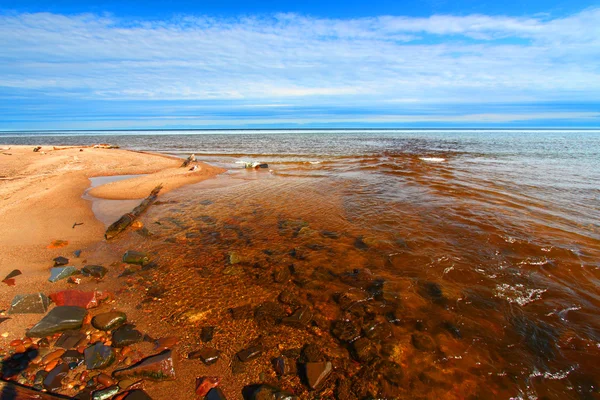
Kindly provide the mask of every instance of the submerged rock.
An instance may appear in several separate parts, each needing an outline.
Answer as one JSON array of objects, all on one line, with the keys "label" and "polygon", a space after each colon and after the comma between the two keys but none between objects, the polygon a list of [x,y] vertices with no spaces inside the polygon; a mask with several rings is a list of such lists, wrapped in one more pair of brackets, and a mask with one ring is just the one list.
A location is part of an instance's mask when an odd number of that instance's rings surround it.
[{"label": "submerged rock", "polygon": [[55,268],[56,267],[59,266],[67,265],[69,263],[69,259],[66,258],[62,256],[60,256],[53,259]]},{"label": "submerged rock", "polygon": [[43,337],[67,330],[80,329],[84,319],[87,314],[87,310],[81,307],[71,306],[58,306],[53,309],[39,322],[25,334],[29,337]]},{"label": "submerged rock", "polygon": [[237,320],[248,319],[252,318],[254,313],[252,307],[249,303],[245,305],[229,309],[234,320]]},{"label": "submerged rock", "polygon": [[43,382],[43,387],[47,390],[52,392],[62,388],[62,381],[66,376],[70,368],[65,364],[59,364],[48,373]]},{"label": "submerged rock", "polygon": [[171,350],[168,350],[156,355],[148,357],[136,364],[128,368],[119,370],[113,372],[113,377],[120,379],[128,377],[137,377],[144,378],[156,381],[167,380],[175,380],[175,370],[174,370]]},{"label": "submerged rock", "polygon": [[144,391],[140,389],[136,389],[131,391],[129,391],[122,400],[152,400],[152,398]]},{"label": "submerged rock", "polygon": [[143,266],[148,263],[150,262],[148,254],[144,252],[140,252],[132,250],[128,250],[123,256],[123,262],[130,264],[135,264]]},{"label": "submerged rock", "polygon": [[99,330],[108,331],[117,328],[125,323],[127,319],[127,317],[125,313],[118,311],[112,311],[97,315],[93,317],[91,322],[94,327]]},{"label": "submerged rock", "polygon": [[273,386],[265,384],[259,385],[251,385],[245,386],[242,392],[244,400],[297,400],[298,397]]},{"label": "submerged rock", "polygon": [[433,338],[427,334],[418,332],[411,335],[411,342],[416,349],[423,351],[432,351],[436,350],[437,346]]},{"label": "submerged rock", "polygon": [[87,292],[80,291],[76,290],[64,290],[64,291],[53,293],[49,296],[52,301],[58,306],[73,306],[82,307],[87,309],[96,307],[98,306],[98,302],[95,291]]},{"label": "submerged rock", "polygon": [[81,271],[84,276],[90,276],[96,278],[101,279],[105,276],[108,271],[108,269],[100,265],[86,265]]},{"label": "submerged rock", "polygon": [[112,339],[112,345],[117,348],[128,346],[132,344],[138,343],[143,340],[144,336],[140,331],[136,330],[134,325],[130,324],[125,324],[120,327],[113,332]]},{"label": "submerged rock", "polygon": [[293,327],[300,328],[306,327],[312,320],[313,316],[313,312],[309,307],[305,306],[297,310],[290,316],[286,317],[281,320],[282,324],[288,325]]},{"label": "submerged rock", "polygon": [[51,268],[50,272],[51,274],[50,278],[48,280],[53,283],[54,283],[60,280],[65,279],[75,274],[76,274],[80,272],[73,266],[67,266],[65,267],[57,267]]},{"label": "submerged rock", "polygon": [[254,345],[240,351],[236,354],[237,358],[242,362],[245,362],[254,359],[258,357],[262,354],[262,347],[257,345]]},{"label": "submerged rock", "polygon": [[86,365],[87,369],[91,370],[94,369],[102,369],[107,367],[111,365],[115,360],[115,352],[111,347],[107,346],[100,342],[98,342],[93,345],[85,349],[84,353]]},{"label": "submerged rock", "polygon": [[188,354],[188,359],[200,359],[204,364],[209,365],[216,363],[220,356],[220,351],[216,349],[208,347],[204,347],[204,348],[194,351]]},{"label": "submerged rock", "polygon": [[15,314],[46,313],[50,302],[50,300],[47,296],[42,293],[35,293],[37,294],[20,295],[16,295],[12,300],[10,309],[8,310],[8,314]]},{"label": "submerged rock", "polygon": [[312,362],[310,363],[306,363],[304,367],[304,371],[307,385],[314,390],[318,389],[325,381],[332,372],[332,366],[331,362]]},{"label": "submerged rock", "polygon": [[200,337],[203,342],[208,342],[212,341],[214,334],[215,330],[215,326],[206,326],[201,329],[201,332]]},{"label": "submerged rock", "polygon": [[111,398],[119,392],[119,388],[116,384],[112,386],[99,390],[97,390],[92,393],[92,400],[106,400]]},{"label": "submerged rock", "polygon": [[219,377],[197,377],[196,380],[196,394],[199,396],[206,396],[210,390],[214,388],[220,384],[221,378]]},{"label": "submerged rock", "polygon": [[203,400],[227,400],[223,392],[220,388],[216,387],[217,388],[212,388],[206,395]]},{"label": "submerged rock", "polygon": [[358,361],[363,362],[369,362],[378,357],[378,351],[376,345],[367,338],[360,338],[354,342],[352,348],[353,352],[352,353],[353,357]]},{"label": "submerged rock", "polygon": [[351,321],[343,320],[333,321],[332,328],[332,333],[334,337],[343,342],[347,342],[351,343],[360,338],[360,328],[356,324]]},{"label": "submerged rock", "polygon": [[281,376],[288,375],[297,374],[297,366],[296,361],[289,358],[285,356],[280,356],[273,361],[274,367],[277,374]]},{"label": "submerged rock", "polygon": [[59,338],[55,344],[55,347],[59,347],[65,349],[70,349],[76,347],[80,342],[86,338],[85,334],[77,330],[71,330],[63,333]]}]

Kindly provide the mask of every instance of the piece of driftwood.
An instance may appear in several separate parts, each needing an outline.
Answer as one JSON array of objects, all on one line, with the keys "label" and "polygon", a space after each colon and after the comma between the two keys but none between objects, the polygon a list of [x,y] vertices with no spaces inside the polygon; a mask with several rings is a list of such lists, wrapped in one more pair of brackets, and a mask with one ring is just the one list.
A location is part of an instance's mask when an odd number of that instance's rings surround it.
[{"label": "piece of driftwood", "polygon": [[192,154],[185,160],[181,166],[182,167],[186,167],[191,163],[196,161],[195,154]]},{"label": "piece of driftwood", "polygon": [[142,214],[156,199],[160,190],[162,189],[162,183],[153,189],[148,197],[143,200],[138,206],[133,209],[131,213],[124,214],[121,218],[109,226],[105,234],[105,238],[109,240],[115,237],[123,231],[132,224],[134,220]]},{"label": "piece of driftwood", "polygon": [[42,392],[11,382],[5,381],[0,380],[0,399],[4,399],[27,400],[50,400],[69,399],[70,397],[61,396]]}]

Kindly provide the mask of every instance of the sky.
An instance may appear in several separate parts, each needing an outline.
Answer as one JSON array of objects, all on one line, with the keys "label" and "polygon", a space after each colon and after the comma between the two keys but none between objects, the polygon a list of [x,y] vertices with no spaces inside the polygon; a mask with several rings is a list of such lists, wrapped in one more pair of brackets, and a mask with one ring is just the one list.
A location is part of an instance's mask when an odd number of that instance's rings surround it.
[{"label": "sky", "polygon": [[379,0],[315,1],[242,1],[232,0],[210,1],[89,1],[57,0],[50,2],[23,0],[0,0],[0,130],[285,128],[538,127],[600,128],[600,4],[588,1],[511,1],[431,0],[416,2]]}]

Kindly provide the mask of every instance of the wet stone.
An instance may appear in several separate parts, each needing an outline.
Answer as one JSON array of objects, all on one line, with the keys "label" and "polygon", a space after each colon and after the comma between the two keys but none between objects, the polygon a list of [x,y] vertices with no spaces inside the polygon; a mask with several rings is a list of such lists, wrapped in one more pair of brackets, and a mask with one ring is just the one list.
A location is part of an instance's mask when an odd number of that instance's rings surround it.
[{"label": "wet stone", "polygon": [[204,364],[209,365],[216,363],[220,356],[220,351],[216,349],[208,347],[204,347],[204,348],[194,351],[188,354],[188,359],[200,359]]},{"label": "wet stone", "polygon": [[300,357],[300,361],[304,363],[314,362],[318,362],[327,361],[323,353],[320,348],[316,345],[311,343],[304,346],[301,351]]},{"label": "wet stone", "polygon": [[280,267],[276,269],[273,273],[273,280],[278,283],[284,283],[290,280],[291,274],[289,267],[285,266],[284,267]]},{"label": "wet stone", "polygon": [[348,342],[350,343],[360,338],[360,331],[359,327],[355,325],[352,321],[340,320],[333,322],[332,327],[332,333],[334,337],[343,342]]},{"label": "wet stone", "polygon": [[63,333],[60,337],[55,344],[55,347],[59,347],[65,349],[71,349],[76,347],[80,342],[86,338],[85,334],[79,331],[75,330],[71,330]]},{"label": "wet stone", "polygon": [[232,265],[234,265],[243,262],[243,257],[238,254],[239,253],[234,252],[230,252],[228,256],[229,263]]},{"label": "wet stone", "polygon": [[44,388],[44,384],[43,384],[48,374],[48,372],[42,369],[36,372],[34,379],[33,385],[34,389],[39,390],[45,389]]},{"label": "wet stone", "polygon": [[74,363],[78,366],[82,364],[84,361],[84,356],[76,350],[67,350],[61,357],[63,361],[67,364],[71,364]]},{"label": "wet stone", "polygon": [[352,354],[354,358],[358,361],[363,362],[369,362],[378,357],[378,352],[376,347],[373,342],[366,338],[360,338],[353,343],[352,350]]},{"label": "wet stone", "polygon": [[145,358],[137,364],[125,369],[114,371],[112,375],[116,378],[121,379],[128,377],[137,377],[144,378],[156,381],[167,380],[175,380],[175,371],[173,365],[172,354],[171,350],[167,350],[159,354]]},{"label": "wet stone", "polygon": [[354,243],[354,247],[359,250],[364,250],[368,249],[368,245],[364,242],[362,237],[359,237],[355,239]]},{"label": "wet stone", "polygon": [[227,399],[223,392],[220,388],[216,387],[218,388],[214,388],[210,389],[204,398],[204,400],[227,400]]},{"label": "wet stone", "polygon": [[117,348],[128,346],[143,341],[144,335],[140,331],[136,330],[134,325],[127,324],[120,327],[113,332],[112,337],[112,345]]},{"label": "wet stone", "polygon": [[16,295],[12,300],[10,309],[8,310],[8,314],[15,314],[46,313],[50,302],[50,300],[47,296],[42,293],[35,293],[37,294],[20,295]]},{"label": "wet stone", "polygon": [[256,322],[260,328],[269,328],[273,326],[281,320],[286,315],[282,308],[279,304],[272,302],[265,302],[257,307],[254,313],[254,318]]},{"label": "wet stone", "polygon": [[260,385],[250,385],[245,387],[242,391],[243,396],[245,400],[297,400],[298,397],[273,386],[265,384]]},{"label": "wet stone", "polygon": [[125,323],[127,319],[127,317],[125,313],[118,311],[113,311],[100,314],[93,317],[91,322],[93,327],[100,330],[107,331],[117,328]]},{"label": "wet stone", "polygon": [[201,329],[200,339],[201,337],[202,342],[208,342],[212,341],[214,334],[215,330],[215,326],[206,326]]},{"label": "wet stone", "polygon": [[288,290],[283,290],[278,297],[279,301],[282,303],[293,306],[298,306],[302,304],[302,301],[300,297],[296,294],[295,293]]},{"label": "wet stone", "polygon": [[340,236],[339,233],[331,231],[323,230],[325,231],[321,231],[321,235],[326,238],[333,239],[339,239]]},{"label": "wet stone", "polygon": [[242,362],[245,362],[254,359],[258,357],[262,354],[262,347],[257,345],[246,348],[240,351],[236,354],[237,358]]},{"label": "wet stone", "polygon": [[132,250],[128,250],[123,256],[122,261],[128,264],[134,264],[143,266],[149,263],[149,258],[148,254],[144,252],[140,252]]},{"label": "wet stone", "polygon": [[50,298],[56,305],[61,306],[73,306],[82,307],[87,309],[96,307],[98,306],[98,302],[95,291],[86,292],[77,290],[66,290],[50,294]]},{"label": "wet stone", "polygon": [[123,399],[124,400],[152,400],[152,398],[144,391],[140,389],[136,389],[129,392]]},{"label": "wet stone", "polygon": [[39,322],[27,332],[27,337],[43,337],[51,335],[55,333],[62,332],[67,330],[80,329],[83,323],[83,320],[87,314],[87,310],[81,307],[69,306],[58,306],[53,309]]},{"label": "wet stone", "polygon": [[60,280],[65,279],[75,274],[79,273],[79,271],[73,266],[67,266],[65,267],[57,267],[51,268],[50,273],[51,275],[49,279],[48,278],[49,282],[54,283]]},{"label": "wet stone", "polygon": [[92,400],[106,400],[111,398],[119,392],[119,388],[116,384],[112,386],[99,390],[97,390],[92,393]]},{"label": "wet stone", "polygon": [[322,386],[331,373],[332,371],[332,366],[331,362],[312,362],[304,364],[304,371],[307,385],[312,389],[315,390]]},{"label": "wet stone", "polygon": [[279,376],[297,374],[297,366],[296,361],[285,356],[280,356],[273,361],[275,371]]},{"label": "wet stone", "polygon": [[62,388],[62,381],[66,376],[70,368],[65,364],[58,364],[55,368],[51,370],[43,381],[43,385],[45,389],[52,392],[58,389]]},{"label": "wet stone", "polygon": [[97,369],[102,369],[107,367],[111,365],[115,360],[115,352],[111,347],[107,346],[100,342],[98,342],[93,345],[85,349],[84,353],[86,366],[88,370]]},{"label": "wet stone", "polygon": [[370,321],[362,327],[364,333],[366,337],[373,341],[380,342],[391,337],[393,333],[391,325],[386,322]]},{"label": "wet stone", "polygon": [[68,264],[70,260],[62,256],[60,256],[53,259],[55,268],[56,267],[59,266],[63,266]]},{"label": "wet stone", "polygon": [[90,276],[98,279],[102,279],[106,274],[108,271],[108,269],[100,265],[86,265],[81,271],[83,275],[87,277]]},{"label": "wet stone", "polygon": [[248,319],[252,318],[254,313],[252,307],[249,303],[245,305],[233,308],[230,309],[231,314],[233,319],[235,320],[239,320]]},{"label": "wet stone", "polygon": [[307,326],[312,320],[313,316],[313,312],[309,307],[305,306],[297,310],[290,316],[286,317],[281,320],[282,324],[283,324],[297,328],[302,328]]},{"label": "wet stone", "polygon": [[360,269],[355,269],[349,272],[344,273],[339,276],[340,280],[345,283],[349,285],[353,286],[357,288],[364,289],[368,288],[373,282],[376,278],[374,274],[370,270],[366,268]]},{"label": "wet stone", "polygon": [[196,380],[196,394],[199,396],[206,396],[210,390],[218,386],[221,380],[221,377],[197,377]]},{"label": "wet stone", "polygon": [[415,348],[419,350],[428,352],[436,350],[437,346],[434,340],[430,335],[423,333],[418,332],[411,335],[411,342]]},{"label": "wet stone", "polygon": [[457,339],[461,339],[462,335],[459,328],[455,325],[449,321],[445,321],[442,325],[445,330],[450,333],[453,337]]},{"label": "wet stone", "polygon": [[370,294],[362,289],[353,288],[345,292],[341,293],[336,296],[336,300],[342,309],[342,310],[346,310],[358,304],[366,301],[371,298]]},{"label": "wet stone", "polygon": [[77,258],[79,258],[82,252],[82,250],[75,250],[73,253],[73,255]]}]

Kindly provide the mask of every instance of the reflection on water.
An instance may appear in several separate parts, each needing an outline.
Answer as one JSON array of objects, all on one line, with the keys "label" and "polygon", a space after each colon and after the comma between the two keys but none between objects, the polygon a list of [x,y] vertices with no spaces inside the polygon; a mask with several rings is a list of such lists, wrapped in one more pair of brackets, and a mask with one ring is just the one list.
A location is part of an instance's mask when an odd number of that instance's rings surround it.
[{"label": "reflection on water", "polygon": [[107,227],[120,218],[124,214],[129,212],[140,203],[141,199],[137,200],[111,200],[98,198],[88,194],[89,190],[96,187],[113,182],[138,177],[144,175],[118,175],[114,176],[105,176],[89,178],[91,183],[90,187],[84,192],[83,199],[91,201],[91,207],[95,217]]}]

